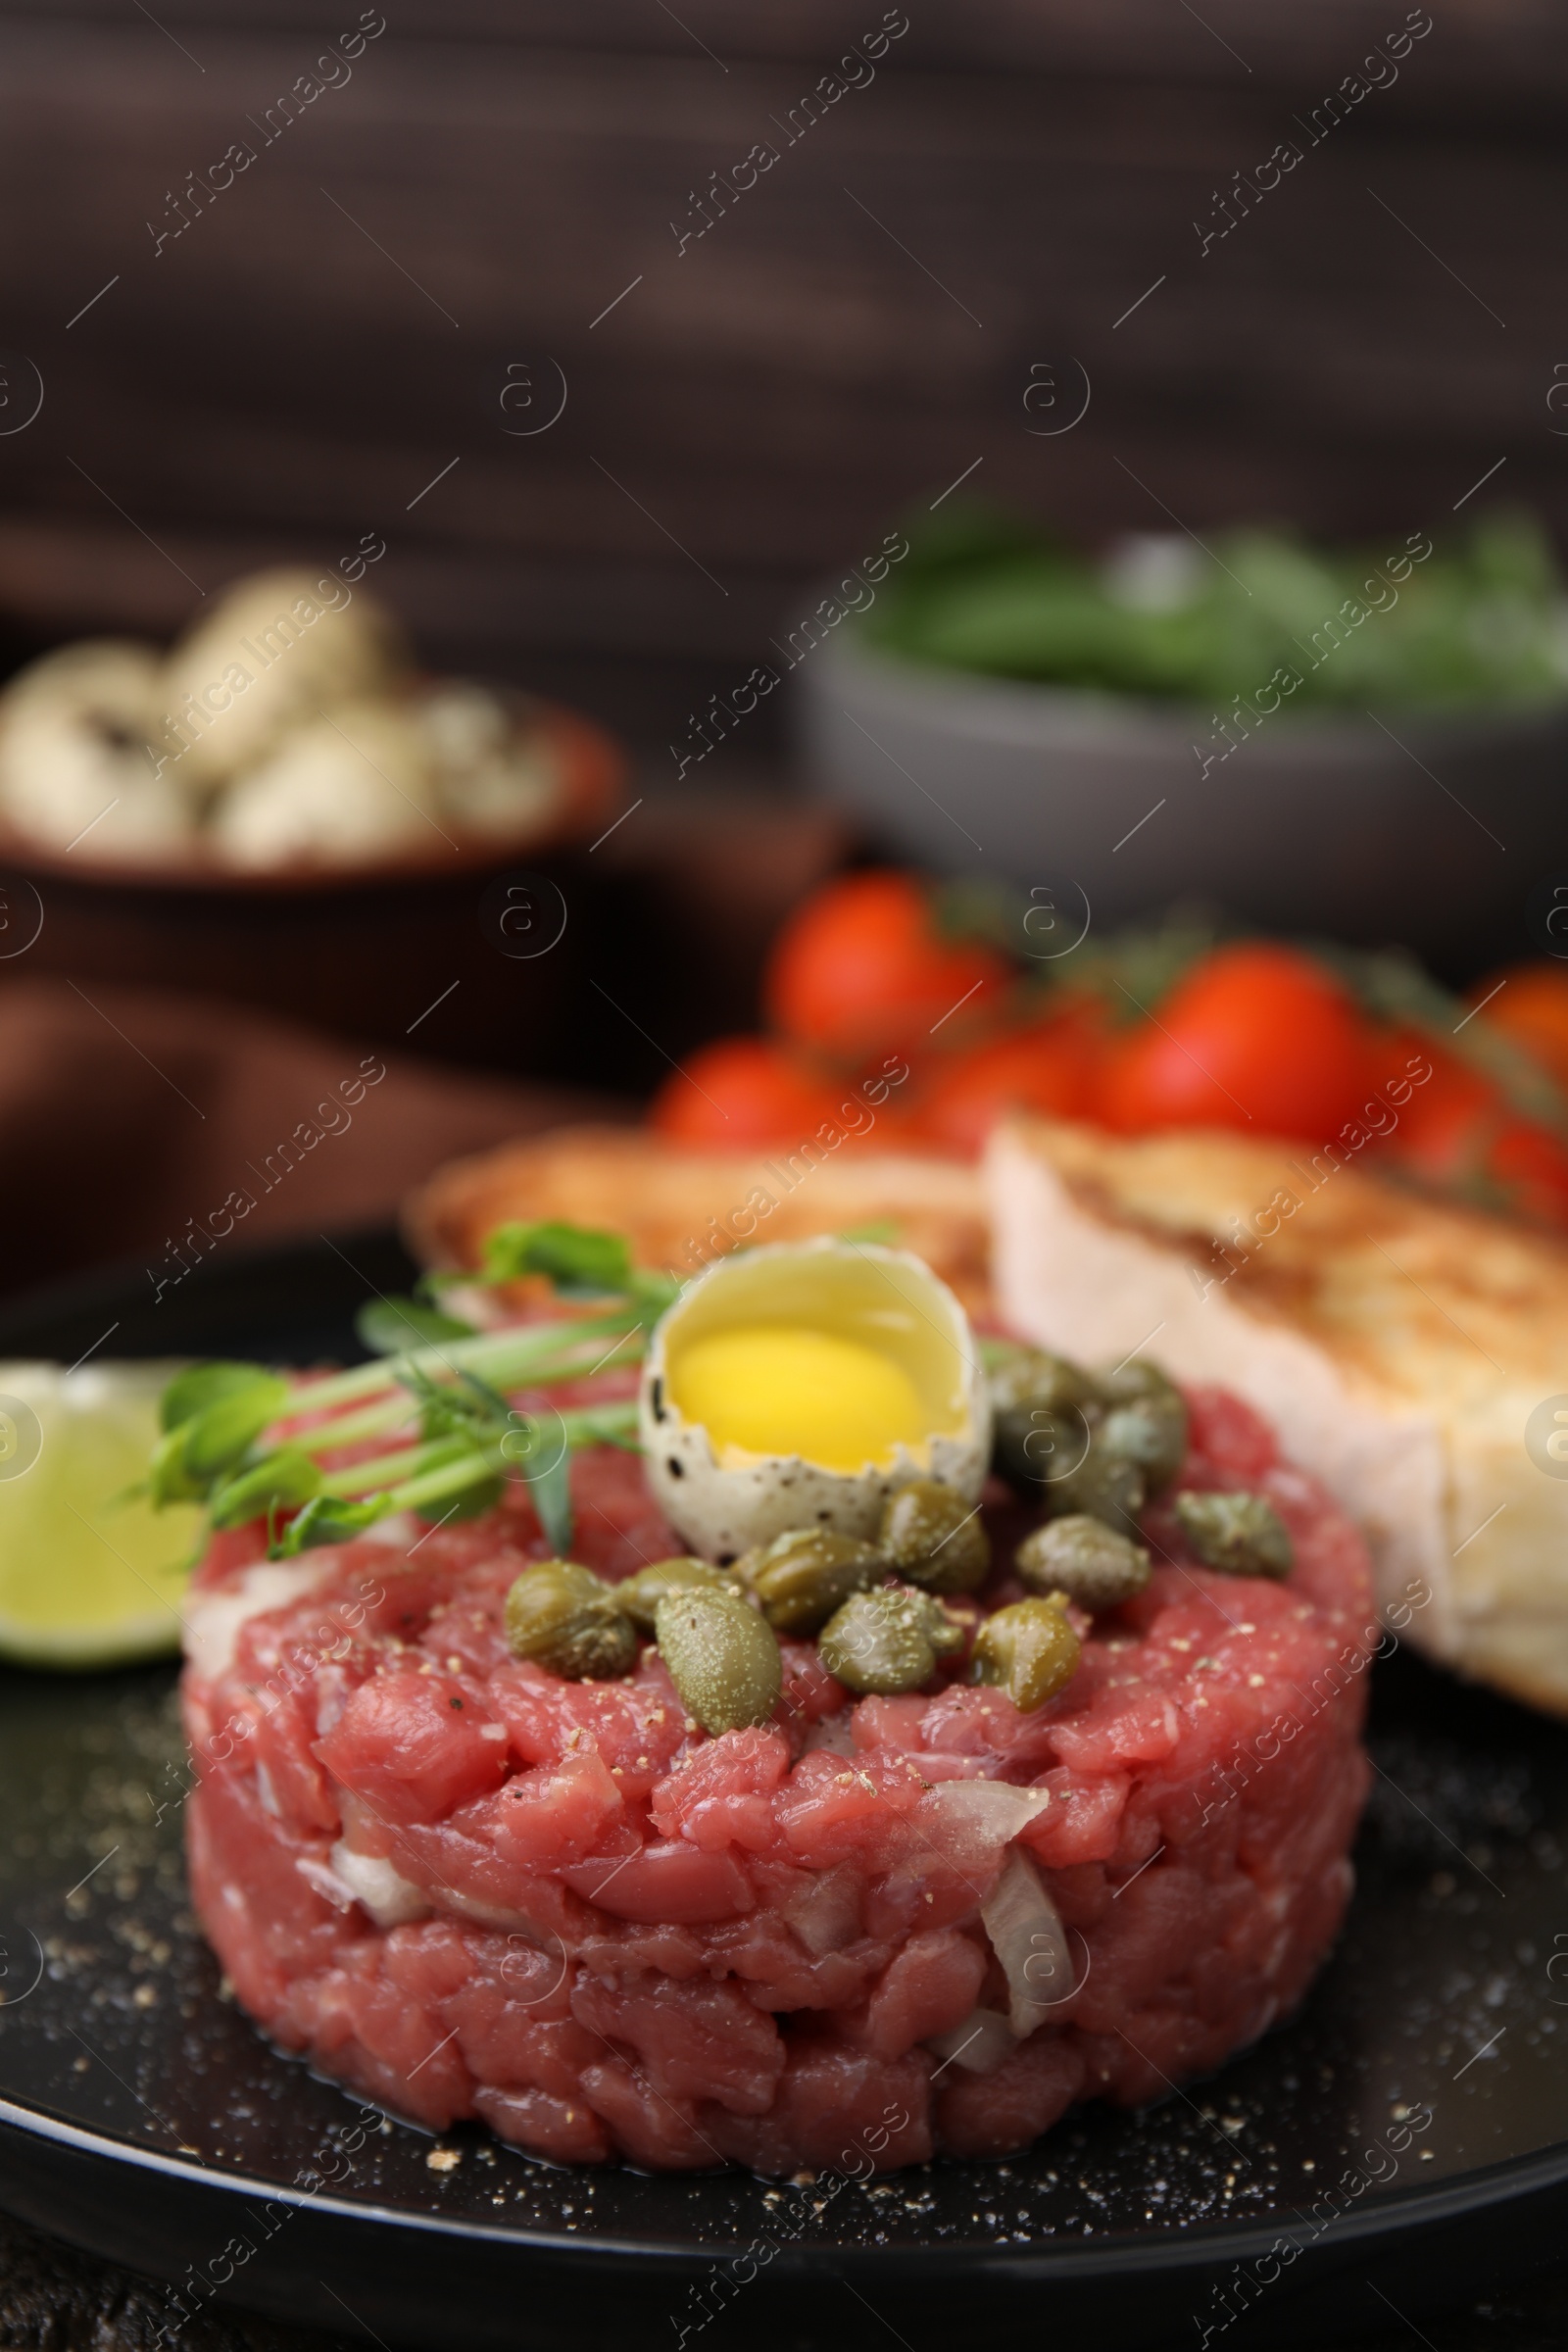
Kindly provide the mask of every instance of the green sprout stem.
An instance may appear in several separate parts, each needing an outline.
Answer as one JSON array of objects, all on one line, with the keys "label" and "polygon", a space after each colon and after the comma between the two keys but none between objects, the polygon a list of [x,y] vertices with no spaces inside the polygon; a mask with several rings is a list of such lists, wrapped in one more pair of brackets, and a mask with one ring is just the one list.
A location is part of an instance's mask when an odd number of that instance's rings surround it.
[{"label": "green sprout stem", "polygon": [[450,1460],[403,1480],[385,1490],[388,1502],[394,1510],[413,1510],[425,1517],[431,1516],[429,1506],[506,1472],[509,1465],[497,1446],[477,1447],[454,1462]]},{"label": "green sprout stem", "polygon": [[291,1435],[289,1445],[309,1454],[320,1454],[372,1438],[388,1436],[403,1428],[417,1426],[420,1408],[406,1391],[397,1390],[361,1410],[332,1417],[324,1424]]},{"label": "green sprout stem", "polygon": [[[524,1327],[387,1357],[322,1381],[302,1385],[290,1400],[289,1413],[322,1410],[370,1398],[378,1400],[359,1414],[341,1416],[327,1425],[303,1432],[289,1442],[308,1451],[318,1451],[390,1430],[411,1418],[401,1396],[386,1396],[384,1393],[411,1371],[436,1381],[469,1370],[493,1385],[536,1384],[571,1377],[587,1368],[578,1359],[587,1352],[600,1359],[605,1339],[633,1334],[639,1327],[636,1315],[618,1314]],[[634,1361],[638,1350],[626,1349],[625,1361]]]},{"label": "green sprout stem", "polygon": [[322,1493],[346,1498],[363,1496],[384,1488],[390,1488],[407,1477],[419,1471],[439,1453],[442,1459],[450,1458],[450,1445],[443,1441],[434,1441],[376,1457],[323,1477],[320,1489]]},{"label": "green sprout stem", "polygon": [[[451,1461],[452,1439],[443,1438],[382,1455],[323,1477],[320,1492],[349,1499],[387,1490],[398,1508],[416,1507],[428,1495],[440,1496],[455,1490],[453,1483],[430,1486],[430,1478],[461,1471],[456,1490],[478,1479],[528,1468],[526,1462],[504,1451],[505,1443],[474,1446],[457,1464]],[[561,1414],[564,1440],[568,1446],[597,1442],[616,1443],[629,1436],[636,1426],[637,1408],[632,1400]]]},{"label": "green sprout stem", "polygon": [[506,1466],[494,1449],[487,1449],[406,1480],[388,1490],[388,1498],[394,1510],[413,1510],[423,1516],[429,1516],[429,1506],[495,1475]]}]

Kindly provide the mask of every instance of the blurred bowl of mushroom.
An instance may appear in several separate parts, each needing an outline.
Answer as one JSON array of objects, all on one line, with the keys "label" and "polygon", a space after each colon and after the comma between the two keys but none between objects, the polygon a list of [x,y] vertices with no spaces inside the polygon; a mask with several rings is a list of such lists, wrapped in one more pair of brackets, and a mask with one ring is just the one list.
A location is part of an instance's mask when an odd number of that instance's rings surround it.
[{"label": "blurred bowl of mushroom", "polygon": [[582,940],[562,956],[523,956],[482,920],[486,889],[508,874],[536,889],[539,938],[561,926],[587,880],[579,859],[625,807],[626,757],[611,736],[578,714],[517,691],[421,671],[402,628],[383,605],[337,574],[289,567],[249,574],[216,595],[171,648],[126,638],[90,639],[56,648],[24,667],[0,694],[0,870],[33,885],[45,916],[27,970],[197,989],[398,1042],[429,997],[467,979],[460,1028],[434,1026],[421,1043],[457,1058],[546,1070],[557,1065],[543,1016]]},{"label": "blurred bowl of mushroom", "polygon": [[472,682],[422,675],[399,626],[385,608],[336,575],[277,568],[233,583],[169,651],[131,638],[85,640],[51,651],[23,670],[0,696],[0,822],[8,851],[27,861],[64,859],[118,875],[196,881],[374,878],[392,867],[442,866],[454,851],[471,862],[595,822],[609,810],[621,764],[606,737],[561,710]]}]

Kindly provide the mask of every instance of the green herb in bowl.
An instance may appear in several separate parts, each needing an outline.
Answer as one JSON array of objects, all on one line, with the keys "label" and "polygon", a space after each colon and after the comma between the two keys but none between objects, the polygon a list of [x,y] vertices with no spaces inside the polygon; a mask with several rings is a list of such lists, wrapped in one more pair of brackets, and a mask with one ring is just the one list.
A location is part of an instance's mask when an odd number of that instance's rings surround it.
[{"label": "green herb in bowl", "polygon": [[1482,513],[1463,535],[1437,547],[1424,532],[1392,532],[1359,548],[1321,549],[1283,529],[1249,527],[1209,533],[1203,545],[1179,534],[1127,538],[1098,562],[1022,523],[976,508],[908,530],[910,552],[860,623],[867,640],[887,653],[946,668],[1207,707],[1259,693],[1278,677],[1282,710],[1325,706],[1363,710],[1368,703],[1469,710],[1551,702],[1568,692],[1568,605],[1556,560],[1539,524],[1521,512]]}]

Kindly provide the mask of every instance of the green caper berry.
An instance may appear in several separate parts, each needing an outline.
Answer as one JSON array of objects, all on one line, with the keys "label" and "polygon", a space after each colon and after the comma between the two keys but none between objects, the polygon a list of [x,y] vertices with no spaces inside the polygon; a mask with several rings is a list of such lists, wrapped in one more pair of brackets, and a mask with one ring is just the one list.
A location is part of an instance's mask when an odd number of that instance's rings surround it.
[{"label": "green caper berry", "polygon": [[1104,1450],[1134,1464],[1142,1472],[1147,1495],[1157,1494],[1175,1477],[1186,1457],[1188,1446],[1188,1416],[1180,1394],[1167,1386],[1111,1407],[1096,1432],[1094,1443]]},{"label": "green caper berry", "polygon": [[1055,1599],[1033,1598],[1003,1608],[984,1621],[975,1638],[968,1668],[970,1682],[1002,1688],[1021,1713],[1034,1711],[1068,1683],[1078,1666],[1081,1645],[1057,1595]]},{"label": "green caper berry", "polygon": [[1045,1349],[1022,1348],[1010,1353],[990,1371],[988,1383],[995,1414],[1036,1407],[1060,1415],[1083,1405],[1093,1394],[1091,1379],[1079,1366]]},{"label": "green caper berry", "polygon": [[1085,1416],[1074,1408],[1055,1413],[1041,1405],[1006,1410],[995,1416],[993,1442],[994,1467],[1014,1489],[1027,1494],[1054,1482],[1085,1458],[1091,1437]]},{"label": "green caper berry", "polygon": [[1044,1595],[1057,1590],[1088,1610],[1111,1609],[1146,1589],[1152,1573],[1149,1552],[1100,1520],[1081,1512],[1048,1521],[1030,1534],[1018,1547],[1013,1559],[1019,1577],[1031,1591]]},{"label": "green caper berry", "polygon": [[929,1593],[906,1587],[868,1591],[854,1595],[838,1609],[818,1636],[819,1656],[833,1677],[857,1694],[893,1695],[917,1690],[930,1680],[939,1657],[961,1647],[965,1633]]},{"label": "green caper berry", "polygon": [[1041,1497],[1053,1517],[1089,1514],[1134,1540],[1138,1534],[1138,1513],[1145,1499],[1145,1479],[1137,1465],[1102,1447],[1097,1439],[1071,1474],[1045,1487]]},{"label": "green caper berry", "polygon": [[852,1593],[869,1588],[884,1570],[882,1560],[873,1545],[829,1530],[809,1528],[786,1531],[767,1544],[746,1552],[735,1564],[734,1574],[759,1599],[768,1623],[777,1633],[814,1633]]},{"label": "green caper berry", "polygon": [[1089,1378],[1078,1366],[1046,1350],[1018,1348],[991,1370],[989,1380],[993,1410],[995,1468],[1016,1488],[1027,1492],[1061,1475],[1087,1450],[1088,1435],[1083,1408],[1094,1395]]},{"label": "green caper berry", "polygon": [[610,1679],[625,1674],[637,1660],[637,1634],[631,1621],[619,1608],[613,1590],[578,1563],[553,1559],[525,1570],[512,1585],[506,1600],[505,1621],[508,1643],[514,1655],[532,1659],[566,1680]]},{"label": "green caper berry", "polygon": [[694,1586],[676,1587],[657,1604],[656,1631],[661,1655],[688,1713],[710,1735],[764,1724],[779,1699],[782,1684],[782,1663],[777,1640],[762,1616],[743,1598]]},{"label": "green caper berry", "polygon": [[922,1592],[918,1596],[921,1625],[938,1657],[950,1655],[962,1648],[972,1630],[973,1616],[953,1612],[944,1601]]},{"label": "green caper berry", "polygon": [[1294,1545],[1288,1530],[1268,1498],[1253,1493],[1230,1491],[1186,1492],[1176,1495],[1175,1515],[1194,1551],[1205,1566],[1227,1574],[1285,1579],[1294,1565]]},{"label": "green caper berry", "polygon": [[1106,1408],[1167,1394],[1178,1394],[1168,1375],[1150,1359],[1135,1355],[1110,1368],[1094,1370],[1089,1376],[1094,1397]]},{"label": "green caper berry", "polygon": [[886,1562],[927,1592],[959,1593],[974,1591],[985,1581],[991,1562],[990,1543],[976,1507],[971,1505],[954,1489],[934,1480],[918,1480],[895,1492],[884,1505],[877,1547]]},{"label": "green caper berry", "polygon": [[669,1592],[693,1588],[740,1595],[740,1589],[733,1578],[709,1562],[693,1557],[678,1556],[651,1563],[612,1589],[617,1605],[645,1633],[653,1634],[658,1604]]}]

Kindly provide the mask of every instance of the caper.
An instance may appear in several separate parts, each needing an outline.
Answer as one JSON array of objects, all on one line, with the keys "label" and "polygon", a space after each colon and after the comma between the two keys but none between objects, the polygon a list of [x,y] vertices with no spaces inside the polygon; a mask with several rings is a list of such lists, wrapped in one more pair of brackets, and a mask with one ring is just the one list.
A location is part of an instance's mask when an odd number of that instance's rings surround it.
[{"label": "caper", "polygon": [[995,1366],[989,1376],[993,1412],[995,1468],[1015,1487],[1026,1491],[1059,1477],[1083,1456],[1089,1441],[1083,1409],[1094,1394],[1087,1374],[1067,1360],[1044,1349],[1019,1348]]},{"label": "caper", "polygon": [[739,1595],[740,1590],[732,1577],[710,1563],[694,1557],[678,1556],[651,1563],[614,1587],[613,1596],[620,1609],[644,1632],[653,1634],[658,1603],[671,1591],[697,1588]]},{"label": "caper", "polygon": [[1086,1416],[1075,1410],[1055,1414],[1040,1404],[1000,1413],[994,1421],[993,1452],[995,1469],[1017,1490],[1026,1494],[1058,1480],[1084,1458],[1090,1442]]},{"label": "caper", "polygon": [[994,1412],[999,1414],[1037,1405],[1049,1412],[1061,1414],[1083,1405],[1094,1393],[1089,1376],[1071,1361],[1041,1348],[1016,1348],[991,1369],[988,1382]]},{"label": "caper", "polygon": [[1001,1609],[982,1623],[971,1650],[968,1672],[970,1682],[1001,1687],[1021,1712],[1032,1712],[1066,1685],[1078,1667],[1081,1645],[1057,1594],[1056,1599],[1031,1598]]},{"label": "caper", "polygon": [[1047,1521],[1022,1542],[1014,1556],[1016,1571],[1030,1591],[1043,1594],[1058,1590],[1085,1608],[1095,1611],[1114,1607],[1143,1591],[1151,1579],[1150,1553],[1100,1520],[1081,1512]]},{"label": "caper", "polygon": [[514,1655],[535,1660],[566,1680],[608,1679],[625,1674],[636,1661],[638,1637],[631,1619],[620,1609],[614,1591],[578,1563],[557,1559],[535,1565],[518,1576],[509,1591],[504,1614],[508,1643]]},{"label": "caper", "polygon": [[1174,1384],[1164,1370],[1150,1359],[1134,1355],[1109,1368],[1096,1369],[1088,1375],[1094,1396],[1102,1405],[1108,1407],[1166,1393],[1175,1393]]},{"label": "caper", "polygon": [[856,1693],[889,1695],[916,1690],[930,1680],[939,1657],[961,1647],[965,1632],[928,1592],[906,1587],[872,1590],[855,1594],[836,1611],[817,1639],[822,1662],[836,1679]]},{"label": "caper", "polygon": [[868,1588],[882,1573],[884,1564],[873,1545],[826,1529],[806,1528],[784,1532],[767,1544],[749,1550],[735,1563],[735,1575],[760,1600],[768,1623],[779,1633],[814,1633],[852,1593]]},{"label": "caper", "polygon": [[760,1725],[768,1719],[781,1693],[782,1666],[777,1640],[762,1616],[742,1597],[693,1585],[674,1588],[657,1604],[656,1629],[659,1648],[678,1693],[689,1714],[710,1735]]},{"label": "caper", "polygon": [[1096,1438],[1084,1458],[1069,1475],[1047,1486],[1041,1496],[1053,1517],[1089,1514],[1133,1539],[1138,1535],[1138,1514],[1145,1497],[1144,1475],[1135,1463],[1106,1449]]},{"label": "caper", "polygon": [[886,1562],[914,1584],[932,1592],[961,1592],[976,1590],[985,1580],[991,1560],[990,1543],[977,1510],[954,1489],[934,1480],[918,1480],[900,1489],[887,1499],[882,1515],[878,1548]]},{"label": "caper", "polygon": [[1267,1497],[1254,1493],[1235,1491],[1185,1492],[1175,1497],[1175,1516],[1199,1559],[1207,1567],[1232,1575],[1287,1578],[1294,1563],[1294,1547],[1290,1533]]},{"label": "caper", "polygon": [[1188,1415],[1180,1394],[1168,1385],[1151,1390],[1140,1397],[1111,1406],[1095,1434],[1094,1445],[1135,1465],[1142,1472],[1147,1495],[1157,1494],[1176,1476],[1188,1451]]}]

